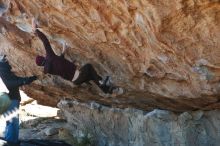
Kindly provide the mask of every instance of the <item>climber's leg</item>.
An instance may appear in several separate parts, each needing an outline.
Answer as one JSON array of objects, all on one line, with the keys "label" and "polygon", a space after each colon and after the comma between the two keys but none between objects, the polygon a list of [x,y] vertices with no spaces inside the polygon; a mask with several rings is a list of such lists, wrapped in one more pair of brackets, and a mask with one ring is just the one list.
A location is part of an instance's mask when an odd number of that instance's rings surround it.
[{"label": "climber's leg", "polygon": [[87,64],[85,65],[80,69],[78,78],[75,78],[77,79],[72,82],[75,82],[73,83],[77,85],[81,85],[81,84],[86,82],[93,81],[99,86],[100,84],[99,80],[100,81],[102,80],[101,76],[99,76],[91,64]]},{"label": "climber's leg", "polygon": [[108,76],[104,78],[103,78],[99,75],[97,73],[94,68],[91,64],[86,64],[80,69],[78,78],[77,78],[72,82],[77,85],[81,85],[83,83],[88,83],[90,81],[94,81],[94,82],[104,93],[117,94],[121,94],[123,93],[123,89],[119,87],[113,85],[111,81],[111,78]]}]

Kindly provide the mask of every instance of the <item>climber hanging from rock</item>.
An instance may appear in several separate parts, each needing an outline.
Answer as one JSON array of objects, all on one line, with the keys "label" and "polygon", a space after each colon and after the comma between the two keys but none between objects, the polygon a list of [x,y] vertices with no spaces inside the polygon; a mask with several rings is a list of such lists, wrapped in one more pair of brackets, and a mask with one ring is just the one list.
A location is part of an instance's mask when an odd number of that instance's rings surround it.
[{"label": "climber hanging from rock", "polygon": [[123,94],[123,89],[120,87],[112,85],[111,78],[108,76],[104,78],[103,78],[99,75],[97,73],[93,66],[90,64],[86,64],[79,69],[78,69],[76,64],[73,62],[68,61],[70,60],[65,59],[64,54],[66,49],[66,45],[64,44],[63,46],[63,50],[61,56],[57,56],[53,51],[49,41],[45,35],[45,34],[41,32],[37,26],[36,22],[33,18],[32,23],[33,31],[34,31],[36,35],[40,38],[43,43],[44,47],[46,51],[46,57],[41,56],[37,56],[36,59],[36,64],[39,66],[43,66],[44,68],[44,73],[47,73],[60,76],[65,79],[71,81],[76,85],[80,85],[83,83],[89,83],[89,81],[93,81],[104,93],[112,94],[116,95]]}]

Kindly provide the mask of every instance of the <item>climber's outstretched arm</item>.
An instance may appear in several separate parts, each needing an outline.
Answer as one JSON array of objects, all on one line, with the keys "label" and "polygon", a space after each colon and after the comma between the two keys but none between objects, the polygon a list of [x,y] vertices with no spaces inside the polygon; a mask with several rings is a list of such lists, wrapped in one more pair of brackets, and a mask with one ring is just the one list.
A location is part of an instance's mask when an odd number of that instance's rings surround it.
[{"label": "climber's outstretched arm", "polygon": [[55,53],[53,51],[48,39],[47,38],[40,30],[36,29],[36,33],[43,43],[46,51],[46,55],[49,56],[47,55],[51,56],[49,55],[55,55]]},{"label": "climber's outstretched arm", "polygon": [[33,32],[34,31],[41,40],[43,42],[46,52],[47,57],[49,55],[50,56],[51,55],[55,55],[55,53],[53,51],[49,41],[44,33],[43,33],[39,30],[35,20],[34,18],[32,21]]}]

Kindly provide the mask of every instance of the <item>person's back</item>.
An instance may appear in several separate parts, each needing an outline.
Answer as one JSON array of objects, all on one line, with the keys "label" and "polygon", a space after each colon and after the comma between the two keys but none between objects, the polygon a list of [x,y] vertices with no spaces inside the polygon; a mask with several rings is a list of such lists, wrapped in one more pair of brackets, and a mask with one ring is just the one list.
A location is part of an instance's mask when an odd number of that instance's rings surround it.
[{"label": "person's back", "polygon": [[63,57],[65,56],[59,56],[56,55],[48,57],[45,58],[44,73],[47,73],[60,76],[67,80],[71,81],[73,78],[76,68],[76,67],[73,63],[68,60]]}]

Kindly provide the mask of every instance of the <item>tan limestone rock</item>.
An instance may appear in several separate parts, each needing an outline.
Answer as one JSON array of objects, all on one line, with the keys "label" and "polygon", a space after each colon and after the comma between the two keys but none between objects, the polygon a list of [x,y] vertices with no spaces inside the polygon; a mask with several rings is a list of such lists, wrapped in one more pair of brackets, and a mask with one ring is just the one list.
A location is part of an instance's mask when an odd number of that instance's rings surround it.
[{"label": "tan limestone rock", "polygon": [[[85,0],[81,1],[75,0],[15,0],[10,2],[6,0],[0,0],[0,41],[0,53],[6,53],[15,72],[20,75],[39,75],[41,78],[30,86],[25,87],[25,92],[43,104],[55,106],[60,99],[64,97],[73,98],[83,101],[93,100],[102,104],[120,107],[133,107],[148,110],[159,108],[180,111],[199,109],[207,109],[219,108],[219,102],[220,86],[219,82],[220,70],[220,4],[219,0],[146,0],[130,0],[126,1],[116,0]],[[123,95],[116,98],[104,98],[95,93],[83,88],[76,88],[65,81],[56,77],[44,76],[41,68],[36,66],[34,62],[35,56],[45,54],[42,43],[32,34],[30,25],[32,16],[37,18],[41,29],[45,32],[49,39],[56,54],[60,55],[63,41],[67,43],[68,47],[66,58],[73,61],[76,60],[81,65],[89,62],[92,63],[101,75],[111,75],[115,83],[125,88],[127,92]]]}]

